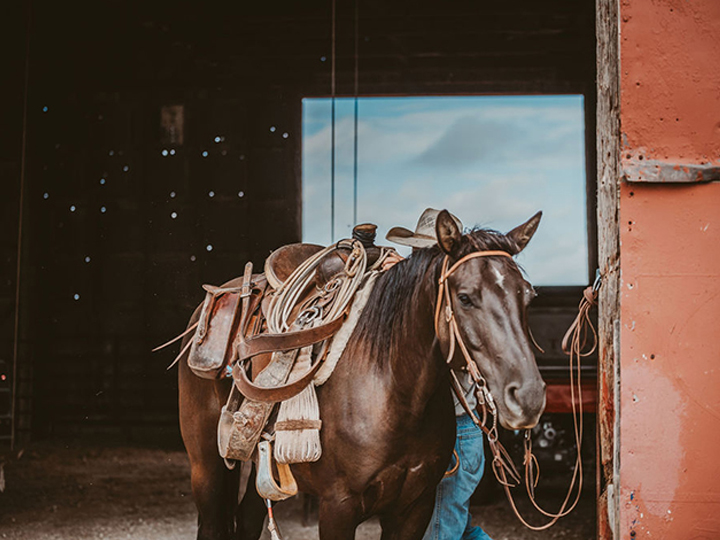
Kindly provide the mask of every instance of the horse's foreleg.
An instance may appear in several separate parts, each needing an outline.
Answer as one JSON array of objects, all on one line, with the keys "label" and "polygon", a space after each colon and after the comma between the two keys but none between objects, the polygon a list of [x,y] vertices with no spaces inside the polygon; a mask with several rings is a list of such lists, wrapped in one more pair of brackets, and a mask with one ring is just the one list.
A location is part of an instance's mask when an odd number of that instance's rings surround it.
[{"label": "horse's foreleg", "polygon": [[360,522],[360,504],[358,499],[349,497],[343,497],[321,498],[319,506],[319,534],[320,540],[354,540],[356,529]]},{"label": "horse's foreleg", "polygon": [[415,501],[410,507],[403,511],[398,513],[388,514],[381,519],[382,533],[381,540],[421,540],[426,530],[432,516],[435,499],[435,491],[430,489],[429,493],[423,495]]}]

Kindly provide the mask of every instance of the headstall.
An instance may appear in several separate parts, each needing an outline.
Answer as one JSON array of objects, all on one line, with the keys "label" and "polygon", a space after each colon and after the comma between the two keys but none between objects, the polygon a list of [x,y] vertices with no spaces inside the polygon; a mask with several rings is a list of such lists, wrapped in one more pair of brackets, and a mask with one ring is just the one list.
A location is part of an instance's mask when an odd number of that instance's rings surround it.
[{"label": "headstall", "polygon": [[[582,487],[582,463],[580,451],[583,431],[582,418],[582,396],[580,376],[580,359],[591,354],[595,349],[598,340],[589,315],[591,307],[595,305],[601,281],[599,275],[593,286],[587,288],[580,303],[578,315],[563,339],[562,348],[569,357],[574,432],[577,455],[573,474],[567,494],[558,512],[548,512],[539,506],[535,498],[535,491],[539,478],[538,462],[532,451],[531,430],[526,430],[524,440],[524,483],[530,500],[535,509],[551,520],[540,526],[533,526],[525,520],[518,510],[510,490],[523,481],[508,452],[497,438],[498,411],[485,379],[467,349],[456,321],[447,280],[461,265],[470,260],[481,257],[500,256],[512,259],[512,254],[498,250],[471,252],[450,266],[450,257],[445,255],[438,283],[438,292],[434,320],[436,336],[439,340],[443,300],[445,305],[445,321],[448,326],[449,342],[446,361],[449,365],[454,356],[456,342],[466,362],[466,368],[476,386],[475,391],[482,418],[478,418],[468,404],[454,371],[450,370],[452,386],[461,404],[474,423],[486,433],[493,456],[492,467],[497,480],[503,487],[515,514],[525,526],[532,530],[544,530],[556,523],[558,519],[570,513],[578,503]],[[591,349],[583,352],[589,328],[593,338]],[[577,491],[574,501],[567,507],[573,491]],[[492,417],[490,428],[486,424],[488,415]]]}]

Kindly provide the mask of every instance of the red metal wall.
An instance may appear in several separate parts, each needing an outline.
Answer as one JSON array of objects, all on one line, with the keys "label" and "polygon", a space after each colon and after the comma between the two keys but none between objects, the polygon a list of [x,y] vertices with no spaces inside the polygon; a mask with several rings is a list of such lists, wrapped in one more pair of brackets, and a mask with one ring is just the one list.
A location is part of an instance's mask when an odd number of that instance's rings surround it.
[{"label": "red metal wall", "polygon": [[[635,538],[690,539],[720,539],[720,182],[679,184],[623,182],[620,194],[621,285],[620,400],[619,456],[620,476],[620,538]],[[643,155],[645,159],[695,165],[720,164],[720,3],[716,0],[622,0],[620,6],[621,123],[623,160]]]}]

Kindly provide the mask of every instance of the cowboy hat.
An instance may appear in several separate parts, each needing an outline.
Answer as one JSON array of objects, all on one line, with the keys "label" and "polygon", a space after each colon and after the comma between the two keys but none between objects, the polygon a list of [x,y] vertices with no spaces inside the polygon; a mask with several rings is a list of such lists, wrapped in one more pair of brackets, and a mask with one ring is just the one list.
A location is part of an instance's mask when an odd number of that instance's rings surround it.
[{"label": "cowboy hat", "polygon": [[[402,227],[395,227],[389,230],[386,236],[386,240],[402,245],[409,246],[415,248],[422,248],[429,247],[437,243],[436,230],[435,228],[437,217],[440,211],[432,208],[427,208],[420,217],[414,232]],[[450,214],[460,230],[462,231],[463,226],[460,220],[455,216]]]}]

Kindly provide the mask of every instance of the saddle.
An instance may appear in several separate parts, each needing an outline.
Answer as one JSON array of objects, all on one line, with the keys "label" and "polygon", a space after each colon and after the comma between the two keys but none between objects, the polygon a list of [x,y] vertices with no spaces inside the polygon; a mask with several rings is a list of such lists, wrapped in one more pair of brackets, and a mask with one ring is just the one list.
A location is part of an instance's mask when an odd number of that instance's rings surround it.
[{"label": "saddle", "polygon": [[[206,294],[188,358],[188,363],[192,371],[201,378],[217,379],[230,374],[228,369],[236,359],[254,358],[254,375],[262,369],[268,360],[262,354],[282,350],[296,349],[328,339],[341,326],[337,323],[330,327],[308,331],[298,334],[290,332],[281,336],[267,334],[267,326],[263,324],[269,314],[271,293],[280,289],[288,278],[305,262],[325,248],[317,244],[296,243],[283,246],[276,250],[266,259],[263,273],[232,279],[221,286],[203,285]],[[349,245],[340,242],[335,250],[330,251],[319,264],[312,283],[315,287],[308,285],[297,300],[295,314],[305,306],[336,276],[343,270],[351,252]],[[354,227],[353,236],[363,239],[369,267],[375,265],[381,254],[381,249],[373,244],[376,225],[364,224]],[[240,329],[241,302],[243,295],[248,297],[248,317],[244,328]]]},{"label": "saddle", "polygon": [[[231,280],[219,287],[203,285],[206,294],[187,360],[189,367],[197,376],[208,379],[233,378],[233,384],[218,425],[218,450],[230,467],[235,461],[247,461],[256,455],[260,461],[268,458],[268,449],[274,437],[274,421],[278,403],[291,399],[311,384],[329,349],[329,342],[343,324],[354,293],[363,275],[356,276],[351,272],[378,268],[384,251],[374,245],[375,225],[356,226],[352,240],[342,241],[331,247],[300,243],[284,246],[273,252],[265,262],[263,274],[253,274],[252,263],[247,263],[243,277]],[[265,498],[288,497],[293,490],[282,484],[283,479],[292,478],[286,464],[276,463],[282,485],[276,486],[272,475],[263,474],[273,469],[266,462],[258,465],[258,489],[263,488]],[[291,420],[279,422],[276,428],[293,430],[320,429],[321,420]],[[299,374],[292,367],[302,364],[298,359],[312,357],[307,370]],[[351,289],[350,298],[337,298]],[[360,252],[364,264],[356,265]],[[262,446],[257,446],[263,436],[265,440]],[[347,286],[352,279],[354,288]]]},{"label": "saddle", "polygon": [[323,249],[321,245],[302,243],[297,243],[284,246],[272,252],[265,262],[264,271],[267,281],[273,289],[279,289],[287,279],[303,262]]}]

